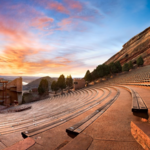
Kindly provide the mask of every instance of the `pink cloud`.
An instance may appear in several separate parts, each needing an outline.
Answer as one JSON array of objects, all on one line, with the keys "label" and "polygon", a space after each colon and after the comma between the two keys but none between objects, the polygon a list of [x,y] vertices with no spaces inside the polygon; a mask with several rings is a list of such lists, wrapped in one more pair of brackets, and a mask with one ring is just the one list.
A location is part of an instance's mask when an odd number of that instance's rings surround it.
[{"label": "pink cloud", "polygon": [[[4,18],[0,16],[0,34],[3,35],[4,38],[11,41],[20,43],[29,42],[29,38],[28,37],[30,36],[28,32],[25,31],[27,30],[22,29],[21,24],[18,24],[16,21],[12,20],[7,20]],[[14,28],[15,27],[17,28]]]},{"label": "pink cloud", "polygon": [[66,18],[62,20],[57,24],[59,27],[59,28],[56,29],[58,30],[70,30],[70,26],[72,29],[72,25],[73,23],[71,18]]},{"label": "pink cloud", "polygon": [[47,8],[53,9],[57,11],[62,13],[69,14],[68,8],[67,10],[64,5],[58,2],[54,1],[53,1],[49,3],[48,2]]},{"label": "pink cloud", "polygon": [[74,9],[78,11],[81,11],[82,9],[82,4],[80,2],[73,0],[64,0],[64,1],[68,6],[70,9]]},{"label": "pink cloud", "polygon": [[54,20],[54,19],[46,16],[44,17],[40,17],[42,18],[38,17],[34,18],[31,22],[31,26],[35,27],[39,29],[43,29],[51,25],[51,24]]},{"label": "pink cloud", "polygon": [[42,1],[40,0],[36,0],[36,2],[38,1],[39,4],[45,6],[46,6],[46,8],[52,9],[62,13],[69,14],[70,14],[72,9],[73,10],[81,11],[83,7],[82,5],[83,5],[81,2],[73,0],[63,0],[63,3],[55,1],[56,0],[49,0],[51,1],[43,0]]}]

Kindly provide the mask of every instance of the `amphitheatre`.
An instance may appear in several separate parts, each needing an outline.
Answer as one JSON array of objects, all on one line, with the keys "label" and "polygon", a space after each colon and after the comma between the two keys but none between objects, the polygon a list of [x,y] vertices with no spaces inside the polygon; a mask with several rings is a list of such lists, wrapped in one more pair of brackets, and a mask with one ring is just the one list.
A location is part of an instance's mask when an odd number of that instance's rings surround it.
[{"label": "amphitheatre", "polygon": [[23,107],[31,107],[31,109],[19,112],[11,112],[5,111],[0,114],[0,150],[6,149],[7,150],[75,150],[127,150],[135,150],[150,149],[150,122],[149,118],[150,112],[150,69],[150,27],[134,37],[124,45],[122,50],[120,51],[106,62],[107,64],[113,61],[119,60],[122,66],[124,62],[129,62],[131,59],[135,64],[137,57],[142,56],[144,60],[144,67],[138,67],[127,72],[116,74],[110,78],[106,78],[104,81],[100,80],[96,80],[88,86],[65,94],[26,104],[20,105]]}]

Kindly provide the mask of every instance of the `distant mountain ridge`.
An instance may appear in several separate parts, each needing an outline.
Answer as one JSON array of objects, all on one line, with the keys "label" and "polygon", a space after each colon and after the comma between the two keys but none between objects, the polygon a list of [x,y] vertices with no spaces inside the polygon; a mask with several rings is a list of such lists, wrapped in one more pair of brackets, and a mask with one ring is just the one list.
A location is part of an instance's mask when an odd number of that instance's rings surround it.
[{"label": "distant mountain ridge", "polygon": [[46,79],[48,81],[49,87],[50,88],[53,81],[57,79],[56,78],[52,78],[48,76],[44,76],[46,77],[42,77],[35,80],[29,83],[28,84],[23,86],[23,90],[30,90],[34,88],[38,88],[39,85],[41,80],[44,79]]}]

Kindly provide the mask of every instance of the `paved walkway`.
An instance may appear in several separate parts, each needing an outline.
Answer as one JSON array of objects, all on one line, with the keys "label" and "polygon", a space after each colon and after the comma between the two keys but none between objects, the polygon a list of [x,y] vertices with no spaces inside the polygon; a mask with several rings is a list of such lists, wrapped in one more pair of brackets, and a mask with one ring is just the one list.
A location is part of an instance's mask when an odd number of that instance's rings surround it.
[{"label": "paved walkway", "polygon": [[92,124],[83,132],[83,134],[90,135],[93,139],[93,141],[90,147],[89,146],[89,150],[98,150],[102,149],[107,150],[130,150],[128,149],[135,150],[142,150],[142,148],[134,139],[131,134],[131,130],[130,125],[131,120],[136,120],[137,118],[133,116],[132,112],[131,111],[131,103],[132,101],[130,93],[124,89],[120,88],[120,95],[118,98],[110,108]]},{"label": "paved walkway", "polygon": [[0,135],[0,150],[4,150],[3,149],[12,145],[18,142],[19,141],[23,140],[23,138],[20,132],[15,132],[17,133],[13,133],[4,135]]}]

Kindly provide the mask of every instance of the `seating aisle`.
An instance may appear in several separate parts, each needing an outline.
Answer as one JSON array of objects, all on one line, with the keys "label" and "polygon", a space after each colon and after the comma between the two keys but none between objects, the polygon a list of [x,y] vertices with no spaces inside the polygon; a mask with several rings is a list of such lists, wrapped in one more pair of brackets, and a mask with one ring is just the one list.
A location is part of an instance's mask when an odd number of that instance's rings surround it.
[{"label": "seating aisle", "polygon": [[[120,96],[118,98],[106,112],[101,116],[93,123],[78,136],[74,139],[68,144],[64,147],[61,149],[64,150],[72,149],[73,146],[75,150],[85,150],[82,146],[82,141],[84,144],[84,140],[83,135],[85,135],[92,138],[91,142],[88,148],[90,150],[98,150],[102,149],[107,150],[130,150],[128,149],[137,150],[142,150],[142,148],[134,139],[131,134],[131,130],[130,126],[131,120],[137,120],[140,118],[133,116],[133,115],[131,111],[131,103],[132,101],[130,93],[126,90],[122,88],[119,88],[120,92]],[[80,141],[78,145],[75,145],[77,140]]]}]

